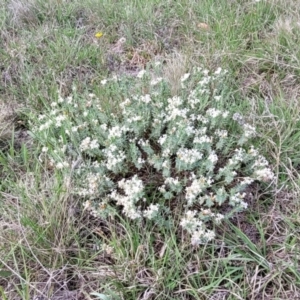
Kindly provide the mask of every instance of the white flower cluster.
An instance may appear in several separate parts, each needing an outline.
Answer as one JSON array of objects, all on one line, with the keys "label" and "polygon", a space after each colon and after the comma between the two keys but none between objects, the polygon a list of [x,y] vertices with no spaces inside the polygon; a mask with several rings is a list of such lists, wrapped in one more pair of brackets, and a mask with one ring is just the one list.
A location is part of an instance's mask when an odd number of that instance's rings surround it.
[{"label": "white flower cluster", "polygon": [[65,161],[61,162],[59,162],[56,164],[56,168],[59,169],[68,168],[69,167],[69,163]]},{"label": "white flower cluster", "polygon": [[166,108],[166,110],[163,114],[164,119],[165,118],[164,122],[168,122],[176,119],[177,117],[186,118],[188,111],[188,109],[186,108],[181,108],[179,107],[183,104],[183,100],[182,98],[178,96],[173,96],[175,97],[170,98],[167,100],[168,104]]},{"label": "white flower cluster", "polygon": [[108,139],[111,139],[118,138],[122,137],[122,134],[127,132],[129,129],[125,126],[115,126],[111,128],[107,131],[109,132],[108,135]]},{"label": "white flower cluster", "polygon": [[186,212],[185,217],[183,217],[180,224],[191,236],[191,244],[193,245],[197,245],[209,242],[215,238],[215,233],[211,230],[207,230],[203,222],[204,221],[198,220],[200,219],[194,216],[196,216],[198,212],[196,211],[190,211],[190,210]]},{"label": "white flower cluster", "polygon": [[122,164],[122,162],[126,159],[126,155],[124,151],[119,150],[117,146],[113,144],[111,145],[105,149],[102,150],[103,153],[105,158],[106,158],[105,165],[108,170],[114,171],[117,166]]},{"label": "white flower cluster", "polygon": [[[182,183],[179,179],[178,177],[174,178],[170,177],[166,177],[166,178],[163,185],[158,188],[158,189],[165,197],[170,198],[171,195],[171,197],[173,196],[172,192],[174,192],[176,194],[180,193],[182,190]],[[168,196],[169,194],[169,197]]]},{"label": "white flower cluster", "polygon": [[150,204],[147,209],[143,212],[143,216],[150,220],[155,218],[157,215],[159,211],[159,204]]},{"label": "white flower cluster", "polygon": [[161,82],[163,79],[162,77],[159,77],[152,79],[150,83],[150,85],[154,86]]},{"label": "white flower cluster", "polygon": [[238,193],[236,194],[231,196],[230,198],[230,202],[231,202],[233,206],[237,206],[238,205],[244,208],[245,210],[248,206],[248,205],[244,200],[244,199],[246,195],[246,193]]},{"label": "white flower cluster", "polygon": [[254,163],[253,167],[256,168],[256,169],[253,175],[255,179],[261,181],[265,182],[269,182],[273,180],[274,178],[274,174],[268,166],[269,164],[267,160],[263,156],[259,155],[257,155],[257,158]]},{"label": "white flower cluster", "polygon": [[265,168],[257,170],[254,173],[255,178],[260,181],[267,182],[269,182],[273,180],[274,178],[274,174],[271,170],[270,168]]},{"label": "white flower cluster", "polygon": [[[94,171],[95,172],[89,172],[86,174],[85,181],[83,187],[80,187],[76,188],[76,193],[80,196],[89,200],[85,203],[90,205],[91,206],[91,201],[97,199],[98,199],[99,193],[104,190],[108,190],[109,188],[113,186],[113,184],[110,178],[105,175],[101,175],[101,174]],[[89,171],[92,167],[97,167],[97,164],[93,163],[91,167],[91,165],[88,166]],[[102,203],[107,203],[107,197],[103,197],[105,198],[100,198],[102,199]],[[83,170],[79,168],[76,173],[81,177],[81,170]],[[91,209],[94,215],[98,215],[95,209]],[[85,209],[90,208],[92,207],[86,207]]]},{"label": "white flower cluster", "polygon": [[254,127],[249,124],[243,124],[244,135],[247,139],[248,138],[252,137],[256,135],[256,132],[255,127]]},{"label": "white flower cluster", "polygon": [[79,149],[83,152],[90,149],[92,150],[93,149],[99,148],[99,144],[97,140],[96,139],[92,140],[91,139],[90,137],[86,137],[81,143]]},{"label": "white flower cluster", "polygon": [[218,157],[215,152],[216,151],[213,151],[209,154],[208,159],[212,164],[214,164],[218,161]]},{"label": "white flower cluster", "polygon": [[202,159],[203,155],[203,154],[198,151],[197,149],[190,149],[182,148],[177,151],[177,156],[179,160],[180,161],[185,163],[186,164],[193,164]]},{"label": "white flower cluster", "polygon": [[138,75],[137,73],[137,78],[141,78],[140,79],[144,77],[146,74],[147,73],[146,70],[142,69],[144,70],[139,71]]},{"label": "white flower cluster", "polygon": [[186,192],[185,197],[187,201],[188,206],[191,206],[196,201],[197,197],[209,187],[210,187],[213,182],[214,181],[210,178],[207,178],[203,176],[201,176],[198,178],[192,173],[191,177],[192,181],[191,185],[187,187],[186,188]]},{"label": "white flower cluster", "polygon": [[165,182],[165,185],[175,186],[179,186],[181,184],[177,176],[177,178],[168,177],[167,179],[166,177],[164,184]]},{"label": "white flower cluster", "polygon": [[86,175],[87,188],[79,189],[79,195],[84,196],[88,196],[90,197],[97,194],[98,192],[99,184],[102,177],[100,174],[96,173],[90,173]]},{"label": "white flower cluster", "polygon": [[163,145],[165,142],[167,138],[167,135],[166,134],[162,135],[158,140],[158,143],[161,145]]},{"label": "white flower cluster", "polygon": [[[162,217],[163,206],[159,200],[183,199],[185,208],[189,209],[184,216],[180,216],[182,228],[190,234],[192,245],[204,243],[214,239],[214,232],[206,228],[207,221],[212,220],[218,225],[224,217],[218,210],[225,202],[237,210],[247,208],[246,188],[255,181],[269,182],[274,179],[274,175],[266,159],[253,146],[246,148],[247,142],[256,134],[254,126],[247,123],[242,115],[235,113],[231,119],[229,112],[220,108],[223,95],[217,87],[226,72],[219,68],[214,72],[199,69],[183,74],[179,82],[182,88],[178,95],[171,95],[159,75],[150,75],[143,69],[137,76],[141,88],[145,93],[130,96],[120,103],[117,110],[107,109],[93,93],[85,99],[78,100],[76,94],[65,99],[59,95],[57,102],[51,103],[51,111],[47,114],[39,116],[34,128],[35,133],[45,142],[41,158],[49,157],[52,165],[58,169],[68,168],[68,161],[76,161],[76,154],[95,161],[89,165],[81,165],[80,170],[85,178],[84,187],[77,193],[86,198],[85,207],[89,208],[95,199],[100,199],[111,206],[121,206],[125,215],[131,219],[139,219],[143,217],[152,220]],[[107,85],[115,84],[113,79],[103,79],[101,91],[113,92],[113,88],[108,90]],[[45,147],[53,144],[53,140],[59,142],[59,154]],[[145,190],[160,194],[151,201],[145,198]],[[64,136],[56,136],[48,143],[48,132],[59,135],[64,131]],[[241,129],[237,132],[232,132],[232,121]],[[127,84],[122,87],[128,86],[132,92],[132,84]],[[147,80],[150,86],[145,89]]]},{"label": "white flower cluster", "polygon": [[229,135],[228,134],[227,130],[221,130],[217,129],[215,132],[215,134],[221,138],[225,138]]},{"label": "white flower cluster", "polygon": [[215,118],[222,114],[222,111],[219,110],[214,108],[211,108],[207,110],[206,113],[209,117],[214,118]]},{"label": "white flower cluster", "polygon": [[195,136],[194,140],[193,141],[194,144],[197,144],[212,143],[213,139],[213,138],[206,135],[202,135],[204,136]]},{"label": "white flower cluster", "polygon": [[[127,180],[123,179],[118,182],[118,187],[123,190],[125,195],[121,195],[115,190],[110,194],[110,198],[116,201],[117,205],[123,205],[123,213],[131,219],[136,219],[141,217],[142,213],[137,209],[136,204],[143,196],[143,192],[144,188],[143,182],[136,175],[131,178]],[[149,217],[153,215],[156,208],[151,207],[145,214]]]},{"label": "white flower cluster", "polygon": [[53,122],[51,119],[49,120],[43,124],[40,125],[39,130],[39,131],[43,131],[50,128],[53,123]]}]

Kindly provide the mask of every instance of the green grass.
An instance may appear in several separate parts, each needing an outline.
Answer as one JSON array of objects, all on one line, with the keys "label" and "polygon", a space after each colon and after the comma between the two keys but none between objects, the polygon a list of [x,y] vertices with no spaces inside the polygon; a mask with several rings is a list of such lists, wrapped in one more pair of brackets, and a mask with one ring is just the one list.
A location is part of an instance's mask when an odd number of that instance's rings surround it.
[{"label": "green grass", "polygon": [[[300,67],[299,32],[300,0],[240,1],[235,0],[173,1],[82,1],[1,0],[0,7],[0,192],[0,294],[3,299],[32,299],[41,294],[48,299],[97,299],[91,293],[99,293],[98,299],[291,299],[300,298],[299,245],[300,196],[299,92],[299,73]],[[217,230],[217,238],[213,243],[197,248],[190,246],[187,237],[174,234],[179,224],[164,229],[147,222],[141,227],[120,216],[120,222],[110,219],[105,221],[97,219],[82,211],[82,203],[73,195],[74,183],[64,175],[39,161],[39,142],[27,133],[32,116],[44,113],[60,91],[64,96],[68,96],[76,84],[78,94],[101,93],[101,80],[111,75],[135,74],[148,63],[156,60],[164,61],[164,73],[176,93],[179,77],[193,66],[203,66],[212,70],[220,66],[229,70],[231,87],[235,92],[227,97],[228,105],[246,115],[248,120],[257,126],[259,134],[254,142],[273,165],[276,177],[273,193],[260,190],[252,192],[253,202],[247,212],[238,214]],[[113,110],[123,95],[106,94],[108,107]],[[127,38],[121,54],[113,50],[117,41],[123,37]],[[94,35],[98,30],[105,34],[97,40]],[[201,27],[200,23],[208,24],[208,29]]]}]

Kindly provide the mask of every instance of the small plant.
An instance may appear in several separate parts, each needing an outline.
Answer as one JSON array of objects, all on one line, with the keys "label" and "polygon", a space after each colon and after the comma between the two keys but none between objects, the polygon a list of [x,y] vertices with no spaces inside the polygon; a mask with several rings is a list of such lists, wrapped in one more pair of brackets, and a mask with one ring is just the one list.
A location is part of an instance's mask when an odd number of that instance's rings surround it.
[{"label": "small plant", "polygon": [[[214,73],[198,68],[182,77],[180,93],[171,96],[167,83],[160,77],[153,77],[150,72],[140,72],[136,78],[102,80],[102,94],[97,97],[91,94],[84,99],[77,96],[75,88],[73,94],[65,99],[60,96],[51,105],[51,109],[47,115],[40,115],[32,128],[33,133],[39,138],[43,145],[41,159],[51,168],[71,170],[78,187],[74,192],[84,199],[84,208],[90,210],[92,214],[103,217],[112,216],[121,208],[124,215],[133,220],[148,219],[158,221],[167,218],[178,219],[183,229],[190,233],[192,245],[205,243],[213,239],[216,233],[210,228],[212,222],[219,224],[224,217],[222,211],[233,213],[247,208],[247,188],[255,181],[267,182],[272,180],[274,175],[269,167],[268,162],[250,143],[250,139],[255,136],[255,128],[245,122],[244,118],[239,114],[224,110],[221,101],[226,72],[219,68]],[[122,101],[107,105],[105,99],[110,101],[123,97]],[[140,91],[137,95],[125,95],[135,92]]]}]

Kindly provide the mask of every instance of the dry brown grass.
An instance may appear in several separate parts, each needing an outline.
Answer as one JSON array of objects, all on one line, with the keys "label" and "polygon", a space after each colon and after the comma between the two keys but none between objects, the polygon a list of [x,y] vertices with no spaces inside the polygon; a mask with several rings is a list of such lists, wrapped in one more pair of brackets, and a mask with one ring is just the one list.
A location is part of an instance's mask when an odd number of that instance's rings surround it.
[{"label": "dry brown grass", "polygon": [[166,64],[164,65],[163,74],[164,77],[168,82],[170,84],[171,92],[173,95],[177,95],[178,90],[182,87],[181,86],[180,78],[189,70],[187,69],[188,65],[188,58],[183,54],[179,52],[175,52],[165,58]]},{"label": "dry brown grass", "polygon": [[15,128],[17,124],[18,127],[18,121],[17,114],[20,108],[20,105],[12,101],[8,103],[2,99],[0,99],[0,144],[4,147],[10,142],[14,134]]},{"label": "dry brown grass", "polygon": [[18,27],[20,27],[24,25],[34,25],[38,24],[38,17],[36,11],[37,0],[10,0],[7,6],[8,10],[12,17],[11,20],[14,25]]},{"label": "dry brown grass", "polygon": [[[66,185],[62,190],[54,175],[43,173],[40,183],[36,183],[36,174],[24,172],[23,169],[12,169],[16,176],[14,188],[10,193],[1,192],[1,198],[6,207],[0,206],[1,212],[0,226],[1,230],[0,243],[0,262],[12,275],[6,280],[2,280],[10,299],[26,299],[25,295],[17,297],[17,289],[26,286],[31,297],[41,295],[47,299],[81,299],[75,295],[80,295],[81,284],[85,285],[85,280],[80,281],[72,264],[73,257],[77,257],[80,250],[78,235],[83,225],[80,225],[80,215],[76,212],[78,208],[68,189],[70,186]],[[6,249],[12,249],[8,253]]]}]

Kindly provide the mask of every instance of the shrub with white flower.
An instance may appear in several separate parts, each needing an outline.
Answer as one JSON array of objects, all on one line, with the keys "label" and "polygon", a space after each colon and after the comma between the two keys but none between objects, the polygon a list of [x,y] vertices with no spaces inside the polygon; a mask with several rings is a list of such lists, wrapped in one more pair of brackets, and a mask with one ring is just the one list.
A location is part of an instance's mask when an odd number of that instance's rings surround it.
[{"label": "shrub with white flower", "polygon": [[[165,217],[179,221],[182,229],[189,233],[193,245],[209,242],[216,236],[210,224],[220,224],[224,216],[221,211],[238,212],[247,208],[247,191],[253,182],[271,182],[274,175],[267,161],[251,144],[251,140],[255,135],[255,128],[239,114],[225,110],[222,106],[222,86],[225,72],[219,68],[214,72],[197,68],[182,76],[180,93],[171,96],[166,82],[160,76],[153,80],[148,72],[144,70],[134,79],[127,79],[127,85],[117,79],[106,80],[106,84],[101,87],[105,95],[115,89],[122,101],[108,106],[102,103],[101,95],[97,98],[93,93],[84,99],[75,95],[66,99],[59,95],[59,100],[52,105],[49,114],[38,118],[32,129],[42,143],[43,149],[51,149],[51,145],[56,143],[68,150],[55,153],[49,150],[41,152],[43,157],[50,156],[50,160],[55,162],[56,168],[62,171],[68,166],[72,167],[79,156],[83,162],[72,172],[79,188],[74,192],[83,198],[84,208],[101,217],[112,215],[120,208],[124,215],[133,220],[147,219],[154,221]],[[132,92],[132,85],[140,87],[140,92],[135,95],[121,94],[126,90]],[[181,207],[182,215],[172,214],[172,207]]]}]

